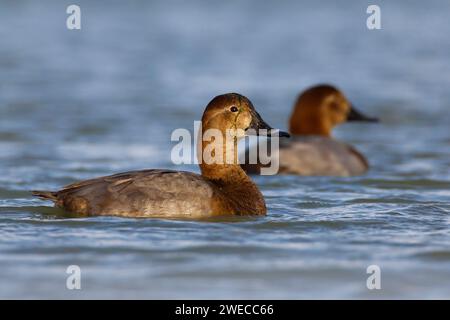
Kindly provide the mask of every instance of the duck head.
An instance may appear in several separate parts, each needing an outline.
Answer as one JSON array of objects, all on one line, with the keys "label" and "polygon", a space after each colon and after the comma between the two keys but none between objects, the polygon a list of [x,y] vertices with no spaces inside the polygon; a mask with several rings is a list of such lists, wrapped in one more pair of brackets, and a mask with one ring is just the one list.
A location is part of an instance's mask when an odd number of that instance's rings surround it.
[{"label": "duck head", "polygon": [[301,94],[295,103],[294,110],[290,119],[290,133],[297,135],[314,135],[331,136],[332,129],[336,126],[347,121],[356,121],[377,122],[378,119],[366,116],[356,109],[348,100],[341,91],[330,85],[319,85],[308,89]]},{"label": "duck head", "polygon": [[270,137],[274,136],[289,137],[288,133],[273,128],[265,122],[256,110],[250,100],[244,96],[236,93],[229,93],[215,97],[207,106],[203,114],[202,121],[202,127],[203,131],[210,129],[217,129],[224,133],[228,130],[236,130],[238,138],[241,138],[246,135],[264,135]]},{"label": "duck head", "polygon": [[199,137],[197,153],[201,169],[203,175],[212,178],[219,175],[223,177],[230,174],[229,169],[231,168],[240,174],[245,175],[240,166],[238,160],[237,144],[240,139],[247,135],[264,135],[270,137],[278,136],[285,137],[289,137],[288,133],[274,129],[266,123],[258,113],[249,99],[237,93],[228,93],[214,98],[207,106],[203,114],[202,121],[202,133]]}]

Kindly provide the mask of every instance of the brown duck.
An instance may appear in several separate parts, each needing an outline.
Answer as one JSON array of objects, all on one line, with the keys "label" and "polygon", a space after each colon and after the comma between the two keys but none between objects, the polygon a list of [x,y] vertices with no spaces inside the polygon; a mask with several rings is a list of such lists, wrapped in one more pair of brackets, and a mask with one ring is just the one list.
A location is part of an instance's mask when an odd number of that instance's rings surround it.
[{"label": "brown duck", "polygon": [[[351,176],[364,174],[369,168],[368,162],[364,156],[353,147],[345,143],[332,138],[332,131],[335,126],[348,121],[356,121],[377,122],[377,119],[366,116],[354,108],[341,91],[330,85],[317,85],[306,90],[297,98],[289,123],[289,130],[292,137],[289,141],[281,139],[279,150],[271,155],[279,157],[279,173],[307,176]],[[255,164],[243,164],[242,166],[247,173],[260,174],[260,169],[263,165],[259,161]],[[248,159],[249,150],[246,150],[246,159]]]},{"label": "brown duck", "polygon": [[[203,152],[212,142],[204,142],[199,145],[201,175],[189,172],[165,170],[147,170],[127,172],[74,183],[54,192],[48,191],[32,191],[35,196],[53,201],[56,207],[63,208],[68,212],[86,216],[106,215],[132,217],[192,218],[194,219],[228,215],[266,215],[266,206],[263,196],[257,187],[241,168],[237,159],[237,142],[245,133],[248,129],[267,129],[267,136],[273,135],[275,131],[265,123],[247,98],[234,92],[215,97],[207,106],[202,116],[202,132],[215,128],[225,137],[228,133],[228,129],[234,129],[244,134],[234,134],[231,145],[224,143],[222,148],[211,153],[223,151],[225,160],[226,152],[232,152],[231,160],[224,163],[205,161]],[[283,132],[276,132],[281,136],[287,134]]]}]

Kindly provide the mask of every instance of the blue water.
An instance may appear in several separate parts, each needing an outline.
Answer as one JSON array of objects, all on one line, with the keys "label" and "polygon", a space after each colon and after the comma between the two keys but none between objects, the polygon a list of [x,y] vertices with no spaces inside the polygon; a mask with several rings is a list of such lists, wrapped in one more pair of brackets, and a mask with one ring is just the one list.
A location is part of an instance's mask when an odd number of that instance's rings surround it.
[{"label": "blue water", "polygon": [[[382,30],[369,31],[366,27],[368,1],[259,1],[158,1],[77,1],[82,11],[82,30],[70,31],[65,28],[66,8],[71,1],[1,1],[0,9],[0,298],[443,298],[450,298],[450,51],[449,1],[377,1],[382,11]],[[355,146],[370,159],[371,169],[366,176],[350,178],[313,178],[282,176],[254,178],[267,199],[268,217],[196,222],[101,217],[89,218],[66,218],[47,203],[31,197],[28,189],[56,189],[74,181],[133,169],[152,168],[186,169],[170,162],[170,134],[174,128],[191,128],[213,96],[234,90],[248,96],[270,124],[285,129],[294,99],[301,89],[319,82],[337,84],[358,108],[383,120],[379,125],[345,124],[334,131],[335,136]],[[75,264],[82,269],[82,290],[66,290],[66,267]],[[366,289],[366,267],[375,264],[381,268],[381,290]]]}]

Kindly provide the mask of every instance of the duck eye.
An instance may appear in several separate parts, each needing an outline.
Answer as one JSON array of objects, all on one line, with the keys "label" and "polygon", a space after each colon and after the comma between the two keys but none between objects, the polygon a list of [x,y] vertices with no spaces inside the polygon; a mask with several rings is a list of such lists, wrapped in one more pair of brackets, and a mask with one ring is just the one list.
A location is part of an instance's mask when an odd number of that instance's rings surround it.
[{"label": "duck eye", "polygon": [[235,106],[232,106],[230,109],[231,112],[237,112],[238,110],[239,109]]}]

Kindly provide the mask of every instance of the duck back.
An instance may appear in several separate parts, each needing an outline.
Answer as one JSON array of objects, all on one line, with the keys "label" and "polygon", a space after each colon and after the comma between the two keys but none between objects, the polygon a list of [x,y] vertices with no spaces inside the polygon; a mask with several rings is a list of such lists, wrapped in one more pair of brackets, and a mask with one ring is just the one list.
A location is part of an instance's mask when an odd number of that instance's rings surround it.
[{"label": "duck back", "polygon": [[[279,151],[273,151],[272,157],[278,156],[279,160],[279,174],[289,174],[305,176],[351,176],[364,174],[368,169],[369,165],[365,157],[354,148],[349,145],[329,137],[309,135],[303,136],[295,136],[288,140],[281,139]],[[261,169],[264,165],[259,163],[255,164],[243,164],[241,165],[246,172],[252,174],[260,174]],[[248,160],[249,151],[246,151]]]},{"label": "duck back", "polygon": [[368,169],[368,163],[364,156],[351,146],[347,144],[328,137],[316,136],[303,136],[296,137],[291,141],[284,143],[280,146],[280,172],[310,176],[350,176],[364,174]]}]

